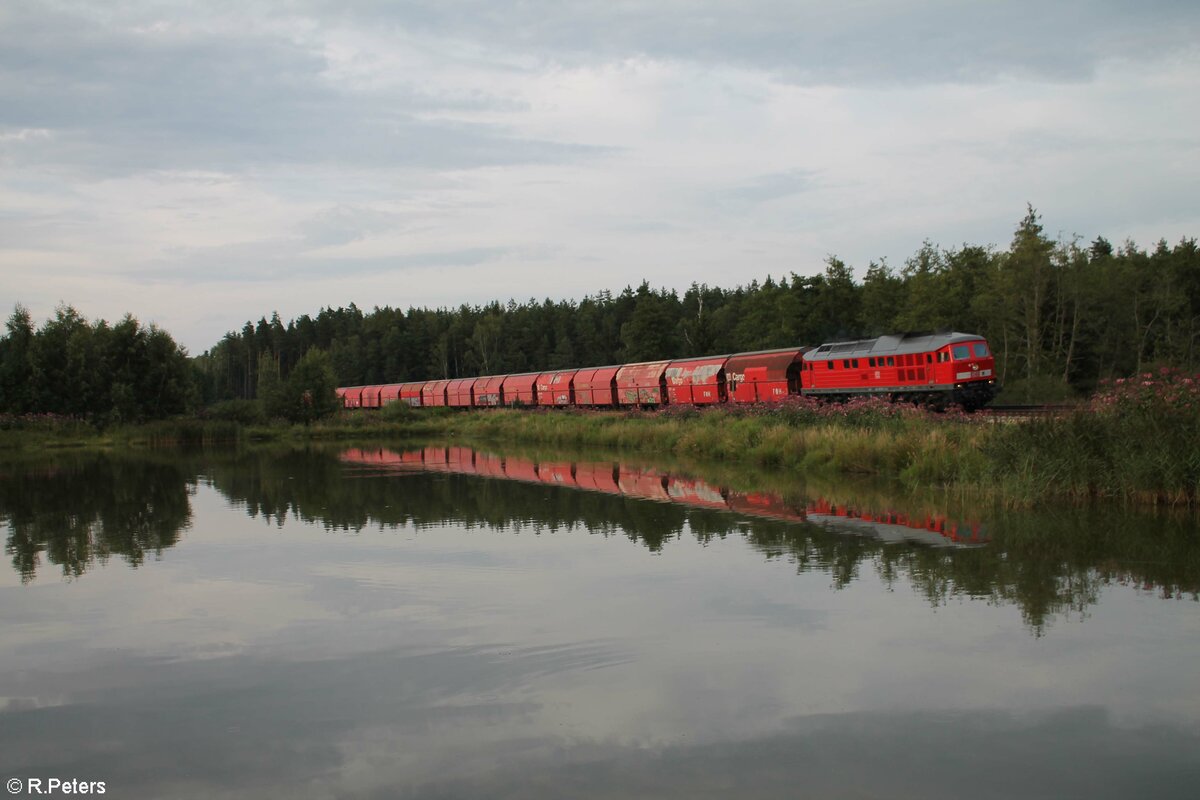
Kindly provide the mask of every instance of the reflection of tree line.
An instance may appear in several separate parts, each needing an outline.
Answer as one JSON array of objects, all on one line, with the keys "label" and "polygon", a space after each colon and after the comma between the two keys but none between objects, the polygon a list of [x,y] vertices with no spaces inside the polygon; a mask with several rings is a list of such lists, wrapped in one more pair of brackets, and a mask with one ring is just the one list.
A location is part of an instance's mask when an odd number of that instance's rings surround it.
[{"label": "reflection of tree line", "polygon": [[[43,469],[11,469],[0,478],[0,515],[9,525],[7,551],[24,580],[32,580],[42,555],[69,576],[81,574],[93,561],[119,555],[134,565],[174,544],[191,519],[187,485],[199,476],[251,515],[282,527],[292,518],[342,531],[395,526],[437,527],[450,521],[472,528],[549,532],[583,530],[602,535],[623,535],[656,552],[686,532],[702,543],[737,533],[770,558],[788,558],[800,571],[828,572],[835,587],[846,586],[868,567],[890,583],[907,582],[934,604],[961,595],[1018,605],[1029,625],[1039,631],[1054,614],[1086,611],[1106,584],[1127,583],[1167,596],[1196,596],[1200,590],[1200,548],[1193,517],[1132,517],[1107,511],[988,512],[989,545],[963,548],[928,547],[909,541],[891,543],[791,521],[807,514],[838,509],[784,494],[757,493],[760,507],[753,517],[723,510],[756,493],[721,489],[694,478],[676,478],[647,469],[609,464],[609,469],[561,460],[512,459],[514,473],[526,470],[525,480],[483,480],[461,472],[504,476],[510,459],[472,453],[470,469],[465,468],[466,449],[433,448],[434,469],[408,469],[369,464],[361,449],[348,465],[328,450],[252,450],[246,453],[154,459],[87,454],[56,460]],[[591,492],[559,487],[568,477],[576,485],[593,484]],[[625,493],[605,492],[596,482],[623,488]],[[652,493],[665,502],[644,502]]]},{"label": "reflection of tree line", "polygon": [[193,479],[176,460],[90,453],[65,455],[40,464],[8,464],[0,478],[0,518],[8,527],[5,551],[24,582],[30,582],[44,559],[61,567],[64,577],[78,577],[95,561],[103,563],[115,555],[138,567],[150,553],[156,557],[178,542],[181,531],[190,525],[189,481]]}]

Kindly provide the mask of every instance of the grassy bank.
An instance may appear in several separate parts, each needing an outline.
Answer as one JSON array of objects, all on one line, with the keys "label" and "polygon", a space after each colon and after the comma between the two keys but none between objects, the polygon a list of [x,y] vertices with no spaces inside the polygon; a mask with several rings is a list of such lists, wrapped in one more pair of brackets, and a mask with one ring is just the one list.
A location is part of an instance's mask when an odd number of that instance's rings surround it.
[{"label": "grassy bank", "polygon": [[1196,505],[1200,499],[1200,386],[1191,378],[1167,372],[1112,384],[1070,414],[1005,422],[983,415],[940,414],[868,400],[826,406],[800,399],[774,408],[692,410],[674,409],[653,413],[500,410],[462,413],[420,411],[394,406],[374,415],[363,413],[313,428],[312,435],[331,438],[353,428],[414,436],[442,436],[481,442],[515,442],[562,447],[601,447],[645,454],[668,454],[815,474],[876,476],[899,480],[906,488],[953,487],[991,496],[1011,506],[1028,506],[1047,502],[1113,499],[1145,505]]}]

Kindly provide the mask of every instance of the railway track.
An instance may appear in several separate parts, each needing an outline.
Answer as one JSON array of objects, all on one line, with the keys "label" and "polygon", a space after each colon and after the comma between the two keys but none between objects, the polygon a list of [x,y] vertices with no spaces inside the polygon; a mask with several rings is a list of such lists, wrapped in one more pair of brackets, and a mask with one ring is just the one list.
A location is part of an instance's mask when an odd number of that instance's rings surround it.
[{"label": "railway track", "polygon": [[1069,413],[1077,407],[1075,404],[1007,404],[1005,405],[990,405],[980,410],[976,413],[986,417],[993,417],[999,420],[1019,420],[1040,417],[1060,415]]}]

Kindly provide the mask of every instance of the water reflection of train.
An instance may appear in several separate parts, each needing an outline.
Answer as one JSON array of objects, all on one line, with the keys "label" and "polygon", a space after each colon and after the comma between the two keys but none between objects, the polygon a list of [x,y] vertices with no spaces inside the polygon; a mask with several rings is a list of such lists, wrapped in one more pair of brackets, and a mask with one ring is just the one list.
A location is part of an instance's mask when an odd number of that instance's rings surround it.
[{"label": "water reflection of train", "polygon": [[502,456],[461,446],[433,446],[404,451],[381,448],[352,448],[340,453],[341,462],[369,468],[376,472],[432,471],[538,483],[691,506],[790,522],[809,522],[839,531],[862,534],[884,541],[904,541],[935,545],[970,546],[989,541],[978,522],[961,522],[936,514],[910,514],[889,510],[879,511],[832,503],[822,498],[793,502],[774,492],[748,492],[725,489],[694,477],[671,474],[654,468],[611,461],[594,462],[550,460],[539,461],[517,456]]}]

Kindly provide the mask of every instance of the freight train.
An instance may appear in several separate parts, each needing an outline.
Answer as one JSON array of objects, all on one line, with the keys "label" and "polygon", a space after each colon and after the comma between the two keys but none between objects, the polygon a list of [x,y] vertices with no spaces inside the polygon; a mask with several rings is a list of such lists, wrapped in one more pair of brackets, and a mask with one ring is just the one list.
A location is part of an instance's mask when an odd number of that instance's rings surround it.
[{"label": "freight train", "polygon": [[771,403],[799,395],[835,399],[856,396],[879,396],[891,400],[945,407],[954,403],[972,411],[990,402],[997,390],[993,355],[983,337],[965,332],[888,334],[876,338],[726,355],[583,368],[337,388],[344,409],[373,409],[397,402],[416,407],[482,408],[508,406],[566,408],[649,408],[666,406]]}]

